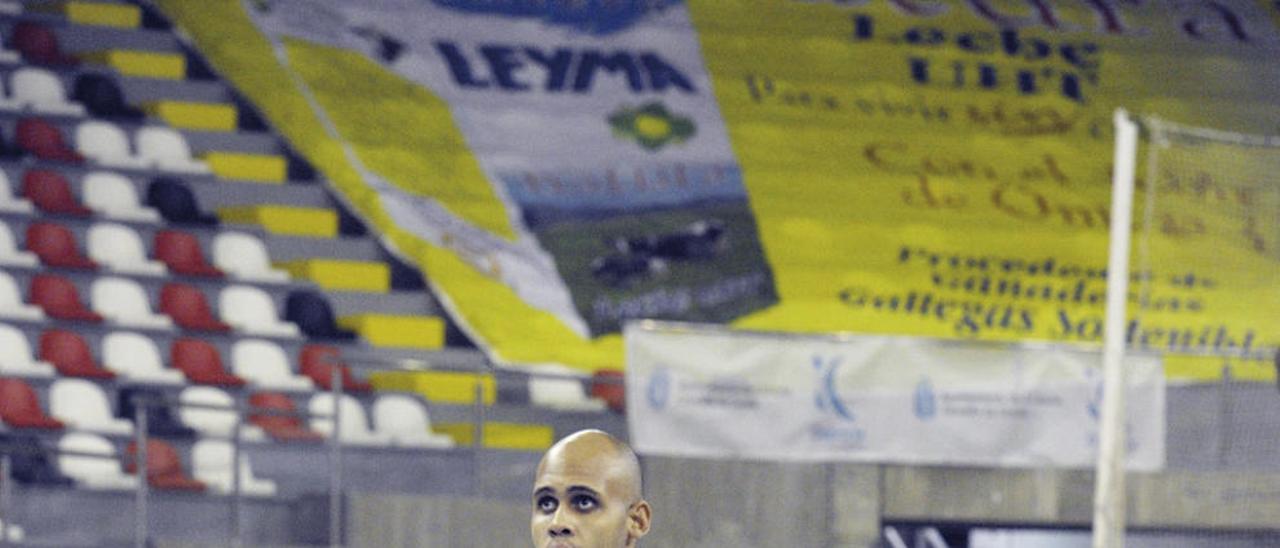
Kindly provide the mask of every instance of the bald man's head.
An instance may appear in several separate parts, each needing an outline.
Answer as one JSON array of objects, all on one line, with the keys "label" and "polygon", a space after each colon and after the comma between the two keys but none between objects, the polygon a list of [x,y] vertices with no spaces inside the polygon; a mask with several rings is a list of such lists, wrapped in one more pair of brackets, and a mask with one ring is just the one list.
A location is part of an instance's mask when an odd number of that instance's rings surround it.
[{"label": "bald man's head", "polygon": [[641,473],[637,457],[626,444],[605,432],[597,430],[584,430],[565,437],[550,448],[539,464],[534,485],[531,527],[535,546],[551,548],[610,548],[631,547],[648,531],[651,511],[641,494]]}]

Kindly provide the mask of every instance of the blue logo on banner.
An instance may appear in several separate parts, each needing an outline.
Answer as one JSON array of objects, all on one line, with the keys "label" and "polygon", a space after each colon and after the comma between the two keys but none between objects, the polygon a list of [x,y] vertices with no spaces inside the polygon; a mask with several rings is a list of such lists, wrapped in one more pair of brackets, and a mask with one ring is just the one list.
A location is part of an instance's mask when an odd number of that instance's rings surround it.
[{"label": "blue logo on banner", "polygon": [[915,389],[913,405],[915,416],[921,420],[929,420],[936,416],[937,408],[936,396],[928,377],[924,377],[917,385]]},{"label": "blue logo on banner", "polygon": [[670,374],[666,368],[658,368],[650,375],[648,384],[646,390],[646,395],[648,402],[653,409],[657,410],[661,410],[665,408],[669,402],[671,387],[671,383]]},{"label": "blue logo on banner", "polygon": [[819,355],[814,355],[811,363],[818,375],[818,380],[815,392],[815,405],[820,411],[833,414],[846,421],[854,421],[855,417],[849,406],[838,393],[835,383],[835,379],[842,361],[842,357],[835,357],[825,358]]},{"label": "blue logo on banner", "polygon": [[551,25],[562,26],[597,35],[605,35],[628,29],[649,14],[661,11],[671,6],[683,3],[683,0],[433,0],[436,5],[464,12],[500,15],[520,18],[539,19]]}]

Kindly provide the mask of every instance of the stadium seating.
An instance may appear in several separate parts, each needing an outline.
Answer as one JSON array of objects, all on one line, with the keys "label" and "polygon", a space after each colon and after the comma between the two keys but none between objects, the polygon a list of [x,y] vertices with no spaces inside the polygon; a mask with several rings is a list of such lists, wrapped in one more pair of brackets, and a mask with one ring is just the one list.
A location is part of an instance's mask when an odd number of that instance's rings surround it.
[{"label": "stadium seating", "polygon": [[125,327],[164,330],[171,330],[175,325],[170,317],[154,313],[151,308],[146,291],[136,282],[125,278],[111,277],[102,277],[93,281],[90,292],[93,310],[115,324]]},{"label": "stadium seating", "polygon": [[[587,397],[582,381],[571,377],[576,376],[574,371],[562,366],[544,365],[528,366],[531,374],[528,383],[530,401],[533,405],[565,411],[603,411],[607,406],[603,400]],[[538,373],[549,376],[537,376]]]},{"label": "stadium seating", "polygon": [[15,139],[19,149],[34,156],[38,159],[77,165],[85,162],[85,157],[71,148],[66,142],[60,130],[43,119],[27,117],[18,121],[15,133]]},{"label": "stadium seating", "polygon": [[46,414],[40,403],[39,399],[32,387],[22,380],[11,378],[0,378],[0,419],[7,427],[21,429],[60,430],[64,428],[64,423]]},{"label": "stadium seating", "polygon": [[0,324],[0,358],[0,375],[26,377],[51,377],[56,374],[52,365],[34,358],[26,336],[20,330],[8,325]]},{"label": "stadium seating", "polygon": [[315,387],[312,380],[304,376],[293,375],[287,356],[282,348],[275,343],[266,340],[250,339],[236,342],[232,349],[232,358],[233,370],[236,375],[248,381],[254,388],[270,390],[289,391],[312,391]]},{"label": "stadium seating", "polygon": [[99,323],[104,319],[84,305],[75,286],[70,280],[55,274],[42,273],[36,275],[32,280],[29,291],[31,303],[40,307],[47,316],[55,319]]},{"label": "stadium seating", "polygon": [[62,174],[55,171],[44,169],[30,169],[24,175],[22,181],[22,195],[38,208],[41,212],[59,215],[65,215],[79,217],[87,217],[92,215],[93,211],[81,204],[72,191],[68,182]]},{"label": "stadium seating", "polygon": [[203,162],[194,158],[186,141],[181,133],[171,128],[162,126],[147,126],[139,129],[135,135],[135,140],[138,157],[144,160],[151,167],[159,170],[191,174],[210,174],[210,167]]},{"label": "stadium seating", "polygon": [[290,280],[289,273],[272,267],[269,255],[263,242],[253,235],[237,232],[225,232],[217,235],[213,242],[213,260],[216,267],[238,279],[257,282],[286,282]]},{"label": "stadium seating", "polygon": [[197,435],[195,430],[182,424],[175,415],[175,410],[166,404],[162,404],[165,400],[162,392],[151,387],[129,386],[123,386],[118,390],[117,401],[117,416],[136,421],[139,401],[154,402],[156,404],[146,405],[143,414],[145,415],[148,435],[171,439],[193,439]]},{"label": "stadium seating", "polygon": [[221,318],[239,331],[249,335],[293,338],[301,335],[297,325],[290,322],[280,320],[270,295],[258,288],[252,286],[234,285],[223,288],[219,296],[219,313]]},{"label": "stadium seating", "polygon": [[111,332],[102,339],[102,359],[104,367],[131,381],[153,384],[185,385],[184,376],[181,371],[165,367],[157,347],[152,339],[140,334],[129,332]]},{"label": "stadium seating", "polygon": [[15,280],[6,272],[0,270],[0,318],[5,318],[32,321],[43,321],[46,317],[44,310],[36,305],[24,303]]},{"label": "stadium seating", "polygon": [[376,431],[390,438],[395,445],[409,447],[449,448],[455,446],[453,439],[448,435],[432,433],[428,411],[419,401],[410,396],[399,394],[386,394],[379,397],[373,405],[373,414]]},{"label": "stadium seating", "polygon": [[145,169],[150,166],[147,161],[131,152],[128,137],[124,130],[110,122],[99,120],[88,120],[80,123],[76,130],[76,150],[82,155],[106,167],[132,169]]},{"label": "stadium seating", "polygon": [[170,354],[170,361],[173,367],[183,372],[192,383],[228,387],[240,387],[246,384],[245,380],[227,371],[224,366],[220,355],[216,347],[206,341],[190,338],[181,338],[172,342]]},{"label": "stadium seating", "polygon": [[87,232],[87,248],[90,259],[113,272],[138,275],[159,276],[167,275],[168,269],[163,263],[149,259],[145,250],[145,246],[137,233],[133,229],[121,224],[105,222],[93,224]]},{"label": "stadium seating", "polygon": [[195,287],[190,285],[170,282],[161,289],[161,300],[160,308],[163,313],[171,317],[178,326],[185,330],[218,333],[223,333],[231,331],[231,326],[215,318],[203,293]]},{"label": "stadium seating", "polygon": [[624,379],[626,375],[622,371],[601,370],[594,373],[591,388],[591,395],[606,402],[610,409],[619,413],[625,413],[626,406]]},{"label": "stadium seating", "polygon": [[11,213],[29,213],[34,211],[34,207],[28,200],[21,198],[15,196],[7,174],[0,170],[0,212]]},{"label": "stadium seating", "polygon": [[[146,473],[148,485],[155,489],[166,490],[202,492],[207,488],[204,483],[189,476],[185,470],[176,449],[167,442],[153,438],[146,441]],[[131,442],[126,449],[126,473],[137,474],[137,460],[138,448],[136,442]]]},{"label": "stadium seating", "polygon": [[249,405],[259,411],[250,411],[248,422],[261,428],[272,438],[278,441],[294,441],[313,442],[322,440],[323,436],[305,427],[297,414],[297,410],[292,400],[287,395],[271,392],[258,392],[251,395],[249,399]]},{"label": "stadium seating", "polygon": [[89,173],[82,180],[82,194],[84,204],[98,214],[111,219],[139,222],[156,223],[161,220],[160,214],[152,208],[143,206],[133,185],[126,177],[115,173],[98,171]]},{"label": "stadium seating", "polygon": [[54,382],[49,389],[50,414],[71,428],[105,434],[127,436],[133,433],[133,422],[113,417],[107,397],[99,387],[92,382],[83,379],[63,378]]},{"label": "stadium seating", "polygon": [[63,473],[73,478],[81,487],[92,490],[136,490],[139,480],[134,476],[126,475],[111,442],[99,435],[85,432],[77,432],[64,435],[59,442],[59,467]]},{"label": "stadium seating", "polygon": [[196,237],[186,232],[170,229],[160,230],[155,236],[153,247],[156,258],[165,264],[171,272],[182,275],[202,277],[220,278],[224,276],[223,272],[209,264]]},{"label": "stadium seating", "polygon": [[11,266],[34,267],[39,264],[39,260],[37,256],[29,252],[20,250],[17,246],[9,227],[5,223],[0,223],[0,266]]},{"label": "stadium seating", "polygon": [[79,63],[78,59],[62,52],[58,39],[53,30],[42,24],[30,21],[22,21],[13,26],[11,33],[11,44],[15,50],[19,52],[25,61],[38,65],[57,66],[73,66]]},{"label": "stadium seating", "polygon": [[314,291],[301,289],[290,292],[286,299],[285,319],[297,325],[308,338],[341,341],[354,339],[356,336],[354,332],[339,327],[328,301],[320,294]]},{"label": "stadium seating", "polygon": [[12,543],[21,543],[25,541],[26,537],[25,529],[18,525],[12,524],[7,524],[2,520],[0,520],[0,533],[7,542]]},{"label": "stadium seating", "polygon": [[324,390],[332,390],[332,367],[339,367],[344,392],[365,393],[372,391],[372,387],[368,382],[355,378],[347,365],[343,361],[340,349],[333,346],[314,344],[310,344],[303,347],[300,353],[300,370],[303,375],[308,377],[319,387]]},{"label": "stadium seating", "polygon": [[74,235],[67,227],[55,223],[44,221],[37,221],[27,227],[25,242],[26,248],[37,256],[45,266],[74,269],[93,270],[97,268],[97,264],[89,258],[81,251]]},{"label": "stadium seating", "polygon": [[54,459],[50,458],[50,451],[45,445],[40,436],[28,433],[0,433],[0,451],[8,454],[11,460],[10,476],[19,483],[55,487],[72,485],[75,481],[60,472]]},{"label": "stadium seating", "polygon": [[54,73],[41,68],[25,67],[14,72],[11,76],[10,83],[11,97],[20,105],[41,114],[73,116],[83,116],[86,112],[85,107],[78,103],[69,101],[61,79]]},{"label": "stadium seating", "polygon": [[142,110],[127,104],[123,93],[112,77],[106,74],[90,73],[85,73],[77,75],[72,87],[72,98],[84,105],[88,112],[95,117],[114,120],[127,121],[140,121],[145,115]]},{"label": "stadium seating", "polygon": [[75,332],[57,328],[44,331],[41,335],[39,342],[40,359],[53,365],[61,376],[110,380],[114,378],[115,374],[101,367],[94,358],[88,346],[80,335]]},{"label": "stadium seating", "polygon": [[179,225],[188,225],[211,226],[219,224],[218,218],[210,213],[201,211],[195,196],[182,180],[172,177],[158,177],[149,182],[146,197],[146,204],[160,212],[165,221]]},{"label": "stadium seating", "polygon": [[257,497],[273,497],[277,491],[276,483],[272,480],[259,478],[254,475],[247,455],[242,452],[239,456],[239,466],[233,466],[234,452],[232,444],[223,440],[204,439],[196,442],[192,448],[193,460],[193,474],[195,478],[205,483],[215,492],[222,494],[233,493],[235,480],[233,469],[238,468],[239,478],[239,491],[242,495]]},{"label": "stadium seating", "polygon": [[[199,432],[201,436],[229,439],[236,430],[237,420],[237,412],[234,398],[221,389],[207,386],[193,386],[183,390],[179,397],[180,402],[179,415],[185,425]],[[265,433],[256,425],[249,423],[240,423],[240,435],[243,440],[260,441],[265,439]]]},{"label": "stadium seating", "polygon": [[[383,446],[391,444],[391,438],[388,434],[372,430],[369,426],[364,409],[356,399],[346,394],[341,394],[338,406],[339,438],[343,443],[367,446]],[[311,428],[327,437],[334,436],[334,401],[332,393],[317,393],[309,400],[308,409],[310,416],[309,423]]]}]

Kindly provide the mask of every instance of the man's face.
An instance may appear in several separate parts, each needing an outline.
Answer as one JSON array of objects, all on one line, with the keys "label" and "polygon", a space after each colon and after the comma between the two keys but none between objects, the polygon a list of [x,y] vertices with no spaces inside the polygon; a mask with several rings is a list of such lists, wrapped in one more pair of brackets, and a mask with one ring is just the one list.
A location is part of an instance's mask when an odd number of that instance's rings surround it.
[{"label": "man's face", "polygon": [[531,527],[534,545],[540,548],[620,548],[628,545],[627,529],[631,504],[625,478],[618,478],[615,459],[576,454],[569,451],[549,455],[533,487]]}]

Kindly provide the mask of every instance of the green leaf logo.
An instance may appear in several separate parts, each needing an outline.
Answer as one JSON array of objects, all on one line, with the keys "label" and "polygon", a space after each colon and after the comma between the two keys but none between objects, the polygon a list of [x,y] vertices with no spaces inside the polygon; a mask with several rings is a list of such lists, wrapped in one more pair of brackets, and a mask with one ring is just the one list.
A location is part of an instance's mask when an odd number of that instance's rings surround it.
[{"label": "green leaf logo", "polygon": [[625,106],[609,116],[608,121],[615,136],[620,139],[631,140],[650,152],[654,152],[671,143],[682,143],[694,135],[697,127],[691,118],[671,113],[661,102],[654,101],[634,108]]}]

